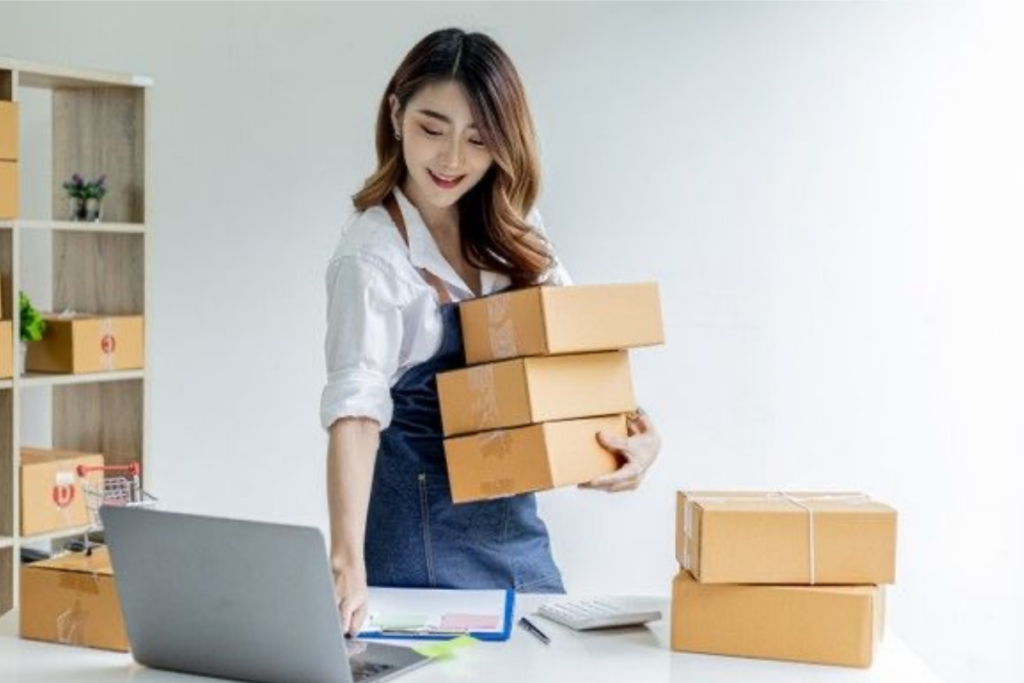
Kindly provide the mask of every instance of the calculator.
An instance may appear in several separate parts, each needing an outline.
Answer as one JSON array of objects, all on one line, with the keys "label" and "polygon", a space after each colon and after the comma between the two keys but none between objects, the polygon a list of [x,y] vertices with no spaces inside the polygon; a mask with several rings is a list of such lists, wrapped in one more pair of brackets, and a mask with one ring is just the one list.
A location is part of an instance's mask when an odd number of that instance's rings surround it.
[{"label": "calculator", "polygon": [[545,618],[578,631],[640,625],[661,619],[661,612],[657,610],[637,610],[607,601],[590,599],[580,599],[547,603],[540,606],[538,613]]}]

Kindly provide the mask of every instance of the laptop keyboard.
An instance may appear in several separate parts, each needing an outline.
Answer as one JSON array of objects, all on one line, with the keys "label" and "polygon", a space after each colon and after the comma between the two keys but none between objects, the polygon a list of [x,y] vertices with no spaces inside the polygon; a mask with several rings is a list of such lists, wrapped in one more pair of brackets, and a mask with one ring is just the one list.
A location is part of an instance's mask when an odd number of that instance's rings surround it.
[{"label": "laptop keyboard", "polygon": [[359,682],[365,681],[385,673],[395,668],[395,666],[391,664],[360,661],[350,661],[354,681]]}]

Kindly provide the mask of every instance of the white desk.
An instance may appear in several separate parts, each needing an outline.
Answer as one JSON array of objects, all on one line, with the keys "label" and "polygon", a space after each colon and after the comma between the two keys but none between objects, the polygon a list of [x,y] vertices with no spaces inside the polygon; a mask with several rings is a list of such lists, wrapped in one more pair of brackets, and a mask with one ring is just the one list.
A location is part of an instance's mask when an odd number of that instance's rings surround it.
[{"label": "white desk", "polygon": [[[674,681],[690,683],[826,682],[831,683],[941,683],[921,660],[891,631],[878,649],[873,667],[868,670],[672,652],[669,648],[668,600],[638,600],[644,606],[655,604],[666,617],[647,628],[579,634],[538,617],[534,620],[553,640],[548,647],[517,626],[510,641],[503,643],[480,643],[463,650],[454,657],[395,678],[404,683],[423,683],[429,681],[486,681],[490,683],[534,683],[576,681],[620,683]],[[184,683],[211,679],[149,669],[136,664],[130,655],[21,640],[17,636],[17,620],[12,613],[0,619],[0,682],[9,683]],[[519,596],[517,612],[530,614],[542,598],[533,596]]]}]

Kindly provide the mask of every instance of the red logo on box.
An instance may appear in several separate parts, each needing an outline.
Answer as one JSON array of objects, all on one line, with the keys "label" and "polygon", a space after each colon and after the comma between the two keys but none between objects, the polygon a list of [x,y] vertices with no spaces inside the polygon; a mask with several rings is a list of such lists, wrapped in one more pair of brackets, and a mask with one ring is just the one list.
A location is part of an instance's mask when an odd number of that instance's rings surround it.
[{"label": "red logo on box", "polygon": [[109,355],[114,353],[116,346],[116,338],[112,334],[107,334],[102,337],[100,346],[103,353]]},{"label": "red logo on box", "polygon": [[58,508],[66,508],[73,502],[75,495],[75,488],[74,484],[54,484],[52,491],[52,499]]}]

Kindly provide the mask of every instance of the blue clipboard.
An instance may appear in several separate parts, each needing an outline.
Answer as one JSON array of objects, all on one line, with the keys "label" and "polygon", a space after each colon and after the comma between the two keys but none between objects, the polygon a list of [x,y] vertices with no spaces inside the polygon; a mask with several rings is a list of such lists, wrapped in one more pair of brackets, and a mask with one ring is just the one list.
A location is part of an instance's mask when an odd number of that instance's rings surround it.
[{"label": "blue clipboard", "polygon": [[[515,590],[469,590],[369,587],[369,613],[367,621],[356,637],[363,639],[446,640],[466,635],[485,641],[506,641],[511,637],[515,600]],[[493,618],[494,628],[451,629],[443,627],[444,617],[457,614],[489,619]]]}]

